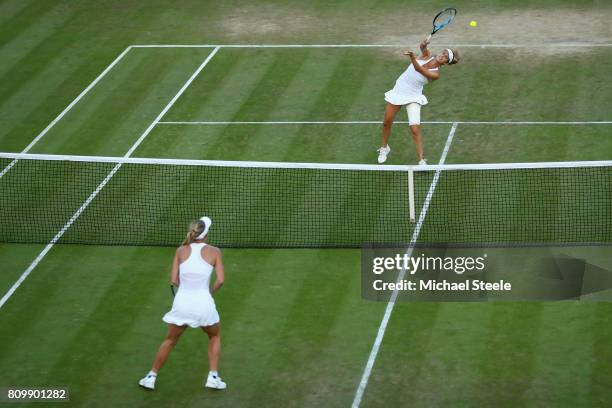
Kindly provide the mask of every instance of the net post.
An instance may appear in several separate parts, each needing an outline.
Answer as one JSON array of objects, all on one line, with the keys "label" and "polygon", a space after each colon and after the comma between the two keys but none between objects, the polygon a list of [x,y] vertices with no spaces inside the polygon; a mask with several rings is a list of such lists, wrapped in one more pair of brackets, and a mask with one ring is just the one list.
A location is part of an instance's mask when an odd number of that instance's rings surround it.
[{"label": "net post", "polygon": [[414,170],[410,169],[409,171],[408,169],[408,181],[409,203],[409,211],[410,219],[411,223],[416,221],[415,210],[414,187]]}]

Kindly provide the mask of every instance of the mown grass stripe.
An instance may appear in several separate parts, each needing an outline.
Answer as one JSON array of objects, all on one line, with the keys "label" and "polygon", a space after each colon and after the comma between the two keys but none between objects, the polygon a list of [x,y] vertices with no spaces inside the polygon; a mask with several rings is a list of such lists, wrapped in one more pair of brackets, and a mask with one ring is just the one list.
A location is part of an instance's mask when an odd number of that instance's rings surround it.
[{"label": "mown grass stripe", "polygon": [[[71,330],[71,336],[62,344],[61,353],[54,365],[49,368],[48,377],[59,383],[71,384],[71,403],[81,404],[88,398],[92,388],[99,386],[98,382],[105,382],[109,380],[99,374],[111,364],[120,370],[125,370],[126,360],[117,357],[116,348],[128,334],[133,321],[142,317],[149,311],[141,305],[148,305],[155,292],[151,290],[157,280],[145,278],[156,265],[147,261],[140,262],[138,266],[131,263],[128,257],[128,265],[123,268],[115,261],[113,268],[116,271],[103,271],[108,277],[105,288],[93,288],[83,292],[83,296],[90,291],[96,291],[97,302],[88,302],[90,308],[86,315],[81,315],[82,321],[77,330]],[[140,252],[137,247],[127,250],[135,253]],[[115,359],[109,360],[109,356],[115,356]],[[80,273],[93,273],[84,271]],[[65,305],[68,309],[71,305]]]},{"label": "mown grass stripe", "polygon": [[573,301],[549,303],[544,304],[533,358],[531,382],[524,391],[523,402],[543,406],[588,406],[591,401],[591,394],[589,389],[593,375],[594,364],[591,353],[596,335],[593,326],[597,319],[597,304],[588,302],[581,303]]},{"label": "mown grass stripe", "polygon": [[[7,108],[0,110],[0,118],[8,124],[0,132],[0,149],[4,151],[22,151],[32,146],[60,121],[84,95],[104,77],[106,72],[125,55],[126,49],[109,66],[107,59],[99,59],[92,55],[84,58],[76,57],[69,52],[58,56],[35,78],[11,98],[12,102]],[[81,81],[88,80],[92,71],[92,65],[107,66],[91,83],[82,85]],[[78,60],[74,65],[68,61],[73,59]]]},{"label": "mown grass stripe", "polygon": [[[275,53],[254,51],[248,52],[237,52],[233,50],[223,50],[223,54],[227,53],[216,68],[216,73],[214,77],[210,78],[201,77],[198,81],[194,82],[195,87],[187,92],[185,101],[181,100],[177,106],[169,113],[176,117],[185,115],[189,117],[212,117],[232,120],[236,118],[236,114],[241,108],[247,110],[258,110],[260,101],[255,97],[254,103],[249,106],[244,106],[245,101],[252,95],[262,79],[271,68],[278,58]],[[224,78],[220,83],[216,82],[220,78]],[[228,66],[228,71],[224,70]]]},{"label": "mown grass stripe", "polygon": [[[222,370],[228,378],[232,378],[235,385],[244,391],[231,397],[235,405],[247,406],[249,400],[254,399],[261,395],[260,381],[271,375],[277,378],[280,374],[275,369],[284,369],[273,364],[278,353],[284,353],[290,349],[302,350],[303,346],[297,341],[292,340],[280,331],[281,327],[297,323],[290,322],[292,310],[304,286],[317,279],[317,272],[323,270],[315,268],[320,262],[316,251],[306,250],[291,251],[281,250],[263,250],[267,253],[261,261],[258,254],[255,258],[247,258],[247,253],[235,260],[240,264],[255,262],[254,268],[247,268],[248,273],[254,274],[255,279],[244,301],[244,305],[237,310],[229,304],[237,293],[230,287],[222,289],[227,291],[219,295],[225,299],[219,305],[224,333],[225,349],[222,359]],[[314,271],[301,269],[302,265],[310,265]],[[236,280],[233,285],[240,286],[240,281]],[[236,255],[242,255],[243,251],[236,251]]]},{"label": "mown grass stripe", "polygon": [[[436,321],[432,328],[429,343],[417,345],[423,355],[418,377],[404,372],[413,370],[398,365],[394,370],[398,371],[397,375],[403,379],[398,396],[405,400],[418,400],[421,406],[461,406],[476,402],[482,394],[484,385],[478,376],[479,370],[479,363],[487,353],[485,339],[492,335],[488,325],[492,312],[490,305],[482,303],[452,303],[440,303]],[[397,315],[393,322],[397,325],[411,326],[412,315],[402,315],[402,320]],[[388,345],[390,353],[394,353],[398,347],[410,347],[406,344]],[[397,330],[397,326],[392,326],[389,330]]]},{"label": "mown grass stripe", "polygon": [[[87,26],[83,26],[81,31],[74,33],[69,32],[60,29],[48,31],[46,36],[33,47],[28,48],[28,53],[18,60],[13,62],[11,69],[6,70],[4,74],[0,77],[0,94],[2,97],[2,103],[0,107],[12,96],[18,92],[32,77],[39,76],[45,69],[51,56],[55,57],[69,50],[75,43],[79,41],[79,33],[84,32]],[[61,21],[65,25],[82,17],[79,13],[72,14],[67,18],[62,13],[58,13],[59,18],[66,19]]]},{"label": "mown grass stripe", "polygon": [[489,336],[483,340],[486,344],[485,354],[487,358],[480,359],[479,382],[488,386],[482,390],[480,397],[480,404],[485,405],[495,404],[496,405],[525,404],[529,402],[527,391],[531,383],[537,375],[535,364],[538,338],[541,334],[545,304],[533,302],[522,302],[517,304],[509,303],[495,303],[488,305],[492,310],[490,319],[487,324]]},{"label": "mown grass stripe", "polygon": [[[267,78],[262,83],[263,75],[257,85],[257,92],[253,92],[242,104],[240,110],[235,111],[232,121],[241,119],[247,115],[252,118],[264,118],[298,114],[302,116],[315,104],[320,91],[320,83],[327,80],[333,68],[339,62],[335,56],[321,55],[306,50],[297,57],[282,53],[275,62],[276,66],[275,71],[291,69],[291,76],[286,76],[280,85],[274,83],[274,72],[266,73]],[[224,128],[222,133],[218,132],[210,133],[207,154],[217,157],[233,157],[237,159],[243,158],[246,154],[264,157],[272,155],[281,161],[292,140],[299,131],[299,126],[284,130],[282,139],[270,133],[270,129],[259,129],[255,127],[248,129],[240,129]],[[226,146],[233,146],[229,152]],[[258,96],[262,96],[263,102],[259,100]]]},{"label": "mown grass stripe", "polygon": [[[67,11],[67,6],[61,2],[56,0],[43,1],[45,2],[31,1],[23,1],[23,6],[13,12],[11,18],[3,21],[0,27],[0,48],[3,47],[15,38],[19,36],[33,26],[37,25],[42,19],[47,19],[56,17],[62,19],[61,14]],[[8,17],[8,12],[7,15],[2,17]]]},{"label": "mown grass stripe", "polygon": [[[172,52],[167,55],[151,55],[136,52],[123,64],[127,66],[118,69],[106,78],[104,88],[97,89],[88,95],[87,101],[74,109],[70,116],[56,126],[33,150],[43,152],[53,151],[66,154],[91,152],[92,154],[111,155],[123,155],[152,120],[159,110],[174,93],[178,84],[183,80],[186,71],[193,71],[201,61],[202,55],[191,55],[191,53],[176,53]],[[143,86],[137,78],[156,84],[154,86]],[[122,98],[117,98],[117,94],[124,94]],[[88,149],[83,150],[83,141]]]},{"label": "mown grass stripe", "polygon": [[[345,119],[353,105],[352,101],[357,97],[362,89],[367,76],[373,63],[349,50],[344,52],[340,55],[337,63],[329,74],[326,82],[322,84],[316,100],[312,104],[308,112],[304,116],[307,120],[324,116],[333,120],[341,120]],[[304,142],[304,135],[309,131],[302,126],[295,136],[289,142],[289,147],[285,152],[284,161],[301,150]],[[319,150],[319,154],[324,154],[324,151],[335,150],[339,148],[336,138],[332,137],[314,145]]]},{"label": "mown grass stripe", "polygon": [[[59,154],[68,153],[71,139],[76,135],[79,141],[71,140],[79,146],[93,147],[104,140],[105,133],[111,133],[117,125],[121,123],[122,115],[126,108],[130,110],[135,108],[134,104],[128,104],[124,101],[138,100],[143,95],[139,93],[135,94],[135,87],[128,86],[134,83],[134,79],[146,74],[146,70],[150,70],[151,57],[145,55],[132,52],[122,65],[112,71],[105,77],[103,86],[91,90],[84,98],[80,104],[74,106],[68,114],[55,124],[36,145],[32,147],[32,152],[53,152]],[[117,95],[124,91],[126,96],[117,101]],[[92,128],[96,128],[95,137],[90,137]],[[108,108],[112,111],[113,115],[108,115]]]},{"label": "mown grass stripe", "polygon": [[32,51],[38,47],[56,32],[73,14],[65,11],[58,13],[54,13],[53,18],[43,18],[38,22],[30,26],[17,37],[0,47],[0,60],[4,61],[0,66],[0,79],[9,71],[17,72],[16,65],[20,65],[21,70],[28,69],[28,67],[22,65],[21,61],[26,58]]},{"label": "mown grass stripe", "polygon": [[351,294],[342,289],[346,287],[346,280],[352,272],[346,269],[336,269],[333,276],[326,271],[326,265],[338,263],[340,256],[334,256],[334,251],[319,251],[314,254],[316,261],[310,264],[292,300],[292,304],[286,309],[282,322],[276,326],[273,344],[253,386],[261,391],[257,394],[252,395],[251,404],[255,404],[262,397],[268,400],[286,401],[290,400],[293,404],[300,405],[307,394],[309,384],[323,377],[327,377],[329,381],[334,381],[326,374],[334,369],[317,358],[331,340],[330,333],[336,324],[339,311],[346,299]]},{"label": "mown grass stripe", "polygon": [[591,352],[587,361],[591,364],[590,383],[587,392],[592,406],[607,406],[610,402],[610,378],[612,378],[612,348],[610,340],[612,337],[612,303],[606,302],[602,302],[594,305],[594,314],[591,326],[588,330],[592,337],[591,348]]},{"label": "mown grass stripe", "polygon": [[[308,50],[305,50],[289,57],[283,53],[277,53],[272,63],[260,78],[247,97],[238,102],[238,109],[234,112],[233,119],[246,119],[260,117],[266,117],[274,113],[278,105],[278,97],[283,94],[293,81],[308,57]],[[243,133],[232,147],[233,154],[239,157],[251,149],[256,140],[256,134],[250,133]],[[218,138],[211,148],[212,150],[216,149],[218,145],[224,142],[223,138]]]},{"label": "mown grass stripe", "polygon": [[179,118],[188,118],[194,120],[201,117],[216,116],[212,111],[219,108],[236,106],[233,101],[227,101],[227,95],[234,95],[239,94],[249,88],[250,81],[233,81],[234,75],[244,75],[244,71],[248,73],[247,79],[256,78],[261,62],[250,58],[240,58],[238,54],[227,49],[215,56],[215,62],[206,71],[207,75],[196,78],[190,87],[164,118],[164,121],[170,121]]},{"label": "mown grass stripe", "polygon": [[32,0],[4,0],[0,5],[0,25],[4,26],[9,21],[15,20],[16,16],[25,8],[31,4]]}]

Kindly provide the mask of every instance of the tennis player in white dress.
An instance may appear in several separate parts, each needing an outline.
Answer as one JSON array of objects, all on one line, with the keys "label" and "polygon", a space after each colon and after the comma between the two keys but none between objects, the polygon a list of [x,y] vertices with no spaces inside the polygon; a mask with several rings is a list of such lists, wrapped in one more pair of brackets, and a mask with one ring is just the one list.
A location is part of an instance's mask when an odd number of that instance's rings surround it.
[{"label": "tennis player in white dress", "polygon": [[[220,249],[206,244],[208,232],[212,223],[209,217],[203,217],[191,223],[188,234],[182,246],[177,249],[173,262],[171,276],[171,283],[178,288],[170,311],[164,315],[162,320],[168,324],[168,334],[158,350],[151,370],[144,378],[139,381],[139,385],[147,389],[154,389],[157,375],[167,359],[170,353],[187,327],[200,328],[209,336],[208,353],[210,370],[204,384],[206,388],[221,389],[226,389],[226,383],[222,381],[218,373],[217,368],[220,352],[220,318],[212,295],[224,284],[224,269]],[[211,290],[210,281],[214,269],[216,278]]]},{"label": "tennis player in white dress", "polygon": [[421,56],[416,57],[413,52],[408,50],[403,53],[411,58],[411,64],[397,80],[393,89],[385,93],[386,107],[383,125],[381,146],[378,150],[378,163],[384,163],[391,150],[388,141],[395,116],[401,110],[402,106],[406,106],[409,120],[409,124],[413,137],[419,162],[422,165],[426,164],[420,126],[420,108],[428,103],[427,98],[422,93],[424,85],[440,78],[439,68],[444,65],[456,64],[460,58],[457,50],[447,49],[433,57],[427,47],[429,43],[426,39],[420,43]]}]

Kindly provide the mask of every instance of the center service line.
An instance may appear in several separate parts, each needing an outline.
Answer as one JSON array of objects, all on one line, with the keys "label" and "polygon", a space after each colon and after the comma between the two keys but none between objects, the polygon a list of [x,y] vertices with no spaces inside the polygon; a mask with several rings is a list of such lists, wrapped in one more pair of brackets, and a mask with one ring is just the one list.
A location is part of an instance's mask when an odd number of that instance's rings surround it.
[{"label": "center service line", "polygon": [[[24,272],[0,300],[0,307],[1,309],[4,305],[17,289],[25,280],[31,272],[40,262],[64,234],[78,218],[98,194],[112,178],[124,163],[118,163],[110,172],[62,228],[53,238]],[[125,155],[124,158],[129,158],[134,151],[143,141],[155,126],[174,104],[203,69],[218,51],[221,47],[216,47],[208,56],[178,92],[132,146]]]},{"label": "center service line", "polygon": [[[353,408],[359,407],[381,344],[391,315],[397,299],[399,291],[395,288],[388,303],[374,343],[352,404]],[[434,192],[440,176],[441,169],[437,169],[429,189],[417,223],[414,230],[409,246],[405,254],[410,257],[419,235]],[[454,122],[450,131],[442,154],[438,165],[443,165],[451,145],[458,123]],[[406,270],[402,268],[398,275],[397,282],[399,282],[405,277]]]}]

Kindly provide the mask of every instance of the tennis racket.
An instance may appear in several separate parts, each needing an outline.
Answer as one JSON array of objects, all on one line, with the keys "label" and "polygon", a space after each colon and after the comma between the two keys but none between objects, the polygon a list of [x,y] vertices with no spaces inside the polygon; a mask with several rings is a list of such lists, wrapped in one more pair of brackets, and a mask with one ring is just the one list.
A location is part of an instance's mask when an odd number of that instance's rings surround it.
[{"label": "tennis racket", "polygon": [[172,284],[171,283],[170,287],[173,298],[174,297],[176,293],[176,287]]},{"label": "tennis racket", "polygon": [[455,8],[450,7],[443,10],[436,15],[433,20],[433,28],[431,34],[428,35],[427,40],[428,42],[434,34],[442,29],[448,25],[452,22],[457,12]]}]

